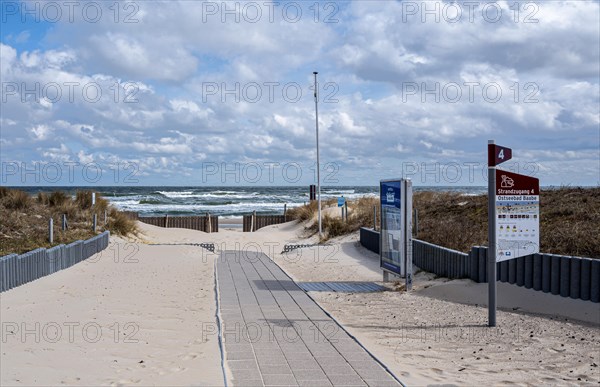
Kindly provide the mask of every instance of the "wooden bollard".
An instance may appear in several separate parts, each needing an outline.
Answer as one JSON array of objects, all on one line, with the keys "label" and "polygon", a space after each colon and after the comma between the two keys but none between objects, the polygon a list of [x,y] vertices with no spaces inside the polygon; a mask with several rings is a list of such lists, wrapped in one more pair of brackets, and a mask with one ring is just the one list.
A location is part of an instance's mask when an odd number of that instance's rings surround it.
[{"label": "wooden bollard", "polygon": [[373,230],[376,230],[376,226],[377,212],[376,206],[373,206]]},{"label": "wooden bollard", "polygon": [[48,238],[50,243],[53,243],[53,218],[51,218],[49,219],[48,230]]},{"label": "wooden bollard", "polygon": [[62,229],[64,232],[67,228],[67,219],[66,214],[63,214],[62,217]]},{"label": "wooden bollard", "polygon": [[168,215],[169,214],[165,215],[165,219],[164,226],[166,228],[168,228]]},{"label": "wooden bollard", "polygon": [[93,232],[96,232],[97,230],[97,214],[93,214]]},{"label": "wooden bollard", "polygon": [[207,225],[207,227],[206,228],[208,233],[211,233],[212,231],[212,225],[211,218],[209,213],[206,213]]},{"label": "wooden bollard", "polygon": [[344,204],[345,219],[346,223],[348,219],[348,208],[347,201],[345,201]]},{"label": "wooden bollard", "polygon": [[284,222],[287,222],[287,203],[285,203],[284,206]]}]

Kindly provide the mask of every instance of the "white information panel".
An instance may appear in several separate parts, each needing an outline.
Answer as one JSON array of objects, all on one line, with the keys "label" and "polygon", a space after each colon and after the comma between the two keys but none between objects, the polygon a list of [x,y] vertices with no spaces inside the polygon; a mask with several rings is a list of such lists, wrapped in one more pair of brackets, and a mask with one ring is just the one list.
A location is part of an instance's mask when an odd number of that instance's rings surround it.
[{"label": "white information panel", "polygon": [[495,200],[496,212],[496,261],[499,262],[532,254],[539,252],[539,179],[500,170],[496,170],[496,196]]}]

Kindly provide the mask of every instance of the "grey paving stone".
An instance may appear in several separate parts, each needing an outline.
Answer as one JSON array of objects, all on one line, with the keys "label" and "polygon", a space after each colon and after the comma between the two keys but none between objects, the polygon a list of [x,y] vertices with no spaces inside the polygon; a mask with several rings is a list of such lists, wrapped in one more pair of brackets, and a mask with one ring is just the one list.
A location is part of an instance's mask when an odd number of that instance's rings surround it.
[{"label": "grey paving stone", "polygon": [[286,385],[297,385],[296,380],[292,374],[268,374],[263,376],[265,386]]},{"label": "grey paving stone", "polygon": [[[257,345],[260,343],[255,343],[257,344],[253,346],[254,353],[255,352],[257,357],[279,357],[283,358],[284,354],[281,350],[277,345],[273,346],[273,344],[269,342],[269,345]],[[266,343],[261,343],[264,344]]]},{"label": "grey paving stone", "polygon": [[316,361],[320,364],[335,364],[340,365],[347,364],[347,361],[342,356],[338,354],[333,356],[329,355],[325,356],[318,352],[313,351],[313,355]]},{"label": "grey paving stone", "polygon": [[263,357],[258,357],[257,355],[257,361],[260,367],[261,366],[288,366],[288,363],[284,357],[273,357],[269,358]]},{"label": "grey paving stone", "polygon": [[225,344],[225,348],[227,352],[244,352],[253,353],[252,345],[247,343],[242,343],[226,342]]},{"label": "grey paving stone", "polygon": [[324,371],[328,376],[331,375],[357,375],[353,368],[346,364],[320,364]]},{"label": "grey paving stone", "polygon": [[251,360],[228,360],[227,364],[228,366],[232,371],[237,370],[248,370],[257,369],[258,367],[257,362],[253,359]]},{"label": "grey paving stone", "polygon": [[301,346],[299,345],[295,347],[289,346],[287,346],[281,347],[282,352],[284,353],[287,358],[298,359],[303,359],[307,358],[311,359],[315,357],[310,352],[303,343]]},{"label": "grey paving stone", "polygon": [[293,371],[294,377],[295,375],[296,380],[300,381],[313,380],[327,380],[327,376],[326,375],[322,370],[318,369],[303,370],[301,369],[294,369]]},{"label": "grey paving stone", "polygon": [[261,365],[259,368],[260,372],[264,375],[269,374],[292,374],[292,372],[291,368],[287,365]]},{"label": "grey paving stone", "polygon": [[264,352],[268,354],[271,353],[282,353],[282,352],[278,344],[275,340],[264,340],[266,341],[257,342],[252,344],[253,347],[256,352]]},{"label": "grey paving stone", "polygon": [[256,369],[250,370],[231,370],[231,373],[234,380],[261,380],[262,376],[257,367]]},{"label": "grey paving stone", "polygon": [[250,352],[244,352],[226,352],[225,356],[227,361],[232,360],[255,360],[255,358],[254,353]]},{"label": "grey paving stone", "polygon": [[363,365],[374,364],[378,364],[368,353],[362,349],[354,351],[348,352],[344,352],[344,358],[348,360],[350,363],[365,364]]},{"label": "grey paving stone", "polygon": [[334,386],[366,386],[366,384],[359,376],[355,375],[332,375],[328,377],[329,379]]},{"label": "grey paving stone", "polygon": [[325,387],[334,386],[326,379],[322,380],[314,380],[302,381],[298,381],[298,385],[301,386],[320,387]]},{"label": "grey paving stone", "polygon": [[394,379],[390,379],[392,380],[365,380],[368,386],[377,387],[400,386],[400,384]]},{"label": "grey paving stone", "polygon": [[233,382],[234,386],[255,387],[260,386],[260,387],[264,386],[264,385],[261,379],[256,379],[252,380],[234,380]]},{"label": "grey paving stone", "polygon": [[393,378],[387,371],[382,368],[378,368],[380,369],[355,369],[355,373],[356,371],[363,379],[378,380],[393,380]]},{"label": "grey paving stone", "polygon": [[302,360],[298,360],[288,359],[288,362],[291,369],[295,371],[296,370],[321,370],[321,368],[318,362],[314,359]]}]

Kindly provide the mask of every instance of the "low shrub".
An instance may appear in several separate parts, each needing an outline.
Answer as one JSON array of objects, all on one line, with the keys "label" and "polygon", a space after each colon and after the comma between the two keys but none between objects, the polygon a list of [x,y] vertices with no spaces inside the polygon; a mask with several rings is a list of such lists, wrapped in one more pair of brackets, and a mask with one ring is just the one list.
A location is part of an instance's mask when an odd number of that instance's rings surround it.
[{"label": "low shrub", "polygon": [[111,208],[110,213],[110,217],[108,225],[108,229],[113,233],[123,236],[132,235],[137,235],[138,231],[137,225],[135,221],[131,219],[128,215],[113,208]]}]

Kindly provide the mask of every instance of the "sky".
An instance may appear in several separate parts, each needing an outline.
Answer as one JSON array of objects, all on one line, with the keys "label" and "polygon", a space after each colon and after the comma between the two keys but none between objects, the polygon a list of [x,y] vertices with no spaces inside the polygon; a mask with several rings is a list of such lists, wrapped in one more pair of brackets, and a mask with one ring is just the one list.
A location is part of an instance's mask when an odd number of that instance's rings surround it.
[{"label": "sky", "polygon": [[598,1],[505,2],[367,1],[344,2],[192,1],[4,1],[0,1],[0,73],[2,89],[0,144],[1,185],[293,185],[316,183],[316,127],[313,71],[317,71],[320,178],[323,185],[377,185],[380,178],[411,177],[414,186],[451,186],[486,185],[487,140],[513,149],[513,158],[499,167],[537,177],[542,185],[598,186],[600,182],[600,10]]}]

